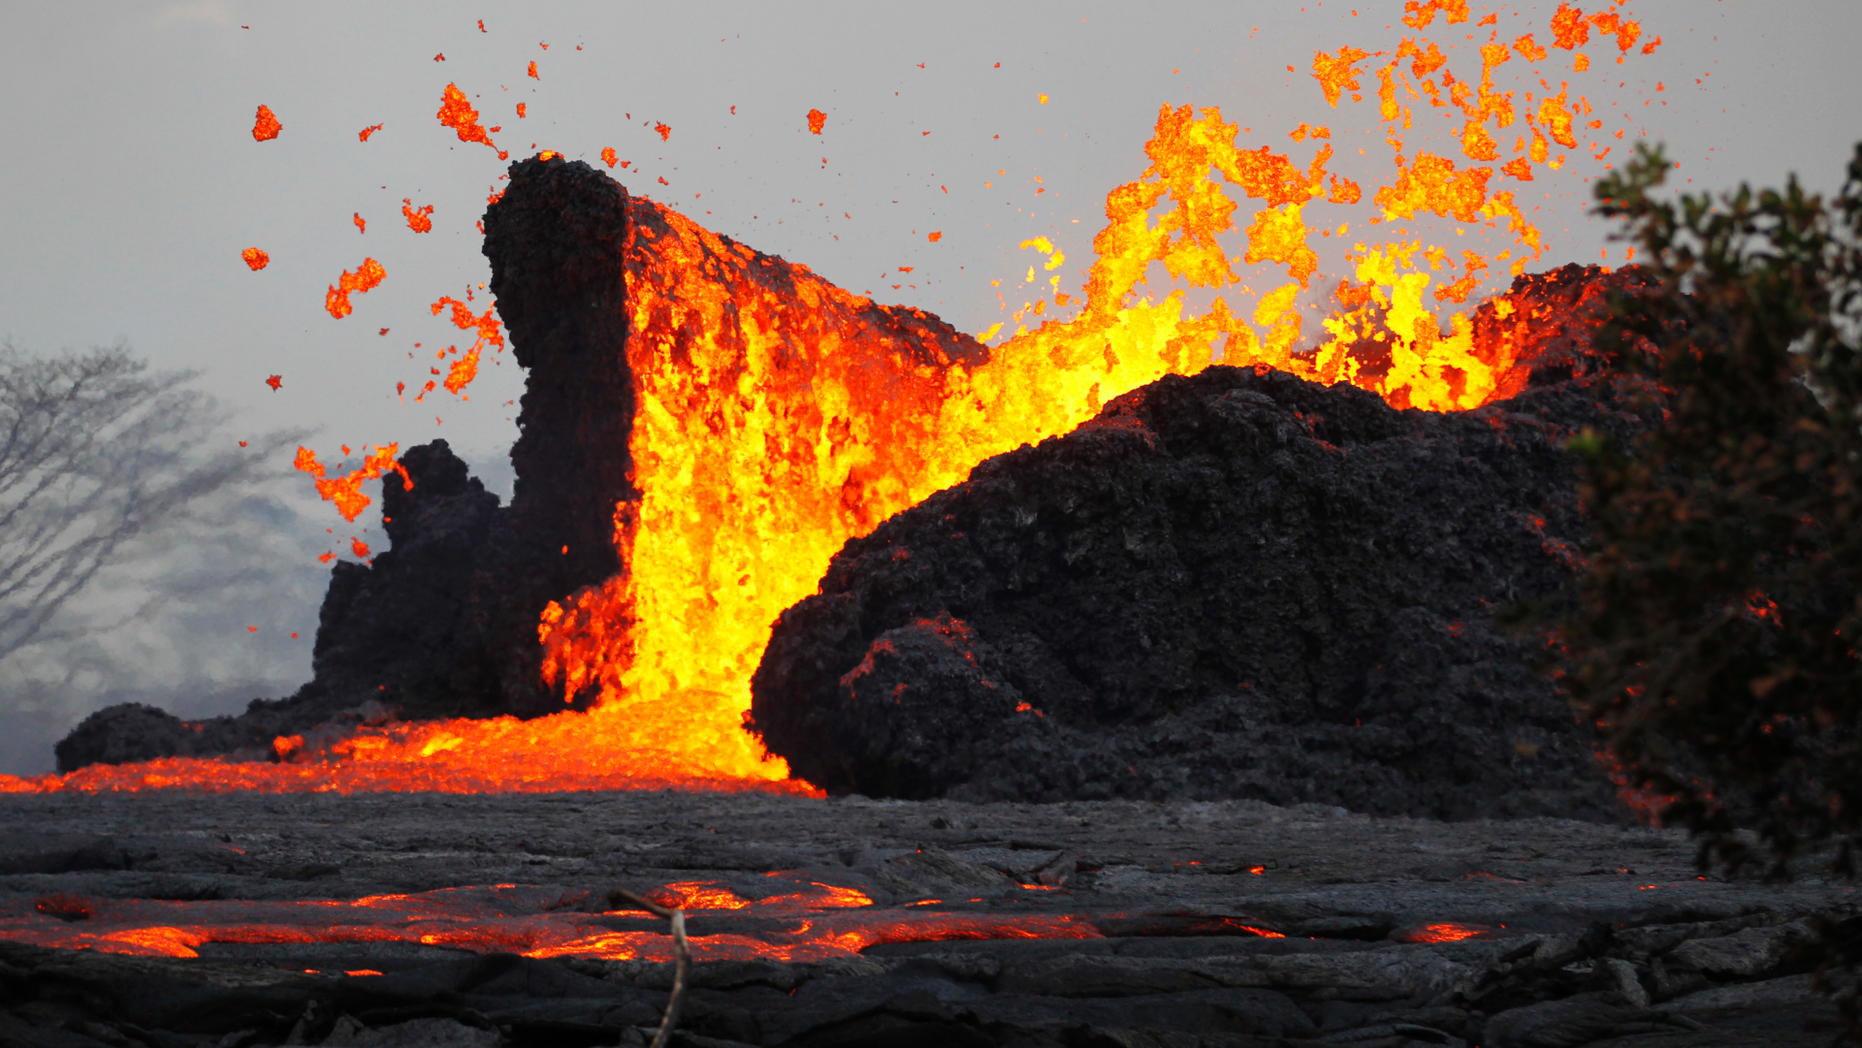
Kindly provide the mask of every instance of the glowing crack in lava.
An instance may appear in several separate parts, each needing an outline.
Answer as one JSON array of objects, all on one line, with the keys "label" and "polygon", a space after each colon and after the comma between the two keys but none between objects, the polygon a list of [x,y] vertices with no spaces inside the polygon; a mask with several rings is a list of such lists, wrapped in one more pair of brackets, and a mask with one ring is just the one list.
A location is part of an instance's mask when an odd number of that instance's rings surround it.
[{"label": "glowing crack in lava", "polygon": [[[639,910],[608,908],[585,892],[507,884],[324,901],[183,901],[86,898],[69,894],[41,897],[34,908],[0,918],[0,939],[36,945],[137,956],[193,958],[208,944],[407,943],[488,953],[502,950],[538,958],[567,957],[669,961],[673,946],[662,922]],[[691,956],[704,961],[765,959],[794,963],[848,957],[881,943],[1031,938],[1085,939],[1154,934],[1211,934],[1281,938],[1285,935],[1249,917],[1151,918],[1114,913],[1085,915],[944,906],[937,898],[885,909],[857,889],[803,880],[796,873],[771,884],[772,893],[750,899],[714,882],[680,882],[647,893],[653,901],[688,911]],[[1471,936],[1449,934],[1415,941],[1436,942]]]},{"label": "glowing crack in lava", "polygon": [[[1525,34],[1508,44],[1495,32],[1477,50],[1481,69],[1454,75],[1440,43],[1409,37],[1377,53],[1349,46],[1315,56],[1310,69],[1329,108],[1357,102],[1375,77],[1374,113],[1394,156],[1394,174],[1371,192],[1335,171],[1331,131],[1303,123],[1290,134],[1304,158],[1239,144],[1243,131],[1214,108],[1161,107],[1141,177],[1110,191],[1084,289],[1061,291],[1065,255],[1043,236],[1023,243],[1038,255],[1025,282],[1042,295],[1016,312],[1013,335],[996,346],[957,334],[919,310],[880,307],[807,271],[725,239],[648,198],[629,197],[623,258],[628,334],[622,347],[638,406],[628,444],[640,498],[616,506],[614,540],[623,572],[550,604],[538,625],[545,681],[566,698],[595,696],[595,708],[526,722],[455,720],[357,729],[270,765],[173,760],[23,780],[0,777],[0,790],[140,788],[538,790],[670,785],[807,791],[743,729],[751,678],[777,614],[809,593],[842,543],[966,476],[981,459],[1075,429],[1111,399],[1168,373],[1191,374],[1213,362],[1270,365],[1322,383],[1351,382],[1402,408],[1470,409],[1519,391],[1543,311],[1504,296],[1482,306],[1502,322],[1480,340],[1470,315],[1452,311],[1500,262],[1515,277],[1545,249],[1539,232],[1495,179],[1503,139],[1513,138],[1503,176],[1525,181],[1538,163],[1561,169],[1592,103],[1542,78],[1543,96],[1495,89],[1495,71],[1512,60],[1531,66],[1551,54]],[[1304,350],[1301,299],[1318,271],[1314,237],[1348,237],[1347,214],[1392,234],[1379,244],[1355,243],[1319,346]],[[1426,245],[1403,227],[1422,216],[1507,240],[1493,256]],[[1582,45],[1585,25],[1633,41],[1641,29],[1610,12],[1585,17],[1565,4],[1550,29],[1561,49]],[[437,118],[462,140],[496,148],[461,89],[448,83]],[[1457,26],[1470,18],[1464,1],[1409,3],[1406,27]],[[1453,151],[1405,150],[1419,111],[1437,111]],[[371,260],[329,293],[331,315],[380,280],[381,266]],[[1229,304],[1245,266],[1284,270],[1250,305]],[[458,326],[496,335],[496,321],[445,298]],[[366,501],[349,481],[322,479],[350,519]],[[477,345],[448,375],[447,388],[458,394],[476,371]],[[1145,284],[1156,263],[1180,285],[1155,298]]]}]

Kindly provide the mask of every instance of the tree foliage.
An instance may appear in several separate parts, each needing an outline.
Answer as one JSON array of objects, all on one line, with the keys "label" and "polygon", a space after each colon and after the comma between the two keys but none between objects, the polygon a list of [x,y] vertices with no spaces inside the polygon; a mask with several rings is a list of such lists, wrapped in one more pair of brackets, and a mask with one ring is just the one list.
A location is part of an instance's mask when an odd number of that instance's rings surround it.
[{"label": "tree foliage", "polygon": [[124,346],[47,358],[4,344],[0,344],[0,660],[33,641],[66,603],[84,589],[127,543],[151,531],[188,524],[190,508],[206,495],[256,480],[262,456],[293,436],[276,433],[242,448],[215,433],[225,414],[205,394],[184,387],[195,376],[185,372],[152,372]]},{"label": "tree foliage", "polygon": [[[1599,340],[1622,373],[1642,378],[1654,426],[1629,449],[1589,432],[1571,442],[1581,461],[1581,497],[1596,528],[1579,610],[1563,624],[1565,683],[1635,785],[1672,798],[1662,816],[1700,836],[1703,863],[1769,861],[1775,875],[1811,843],[1834,843],[1837,866],[1852,873],[1850,843],[1862,825],[1862,659],[1862,366],[1862,146],[1837,197],[1827,202],[1804,192],[1794,177],[1783,191],[1741,189],[1721,197],[1658,195],[1669,166],[1660,150],[1646,149],[1596,188],[1600,214],[1618,219],[1663,288],[1660,295],[1617,302]],[[1763,851],[1735,830],[1756,829]]]}]

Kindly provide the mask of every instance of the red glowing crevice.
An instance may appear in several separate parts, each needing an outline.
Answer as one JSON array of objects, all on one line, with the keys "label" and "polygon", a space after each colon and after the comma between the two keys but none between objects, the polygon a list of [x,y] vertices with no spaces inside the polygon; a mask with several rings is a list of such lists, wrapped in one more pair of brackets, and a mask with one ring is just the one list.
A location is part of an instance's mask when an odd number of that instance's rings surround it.
[{"label": "red glowing crevice", "polygon": [[[500,885],[369,897],[346,901],[202,901],[88,899],[67,895],[43,898],[33,913],[0,919],[0,938],[35,945],[144,956],[196,957],[207,944],[350,943],[413,943],[481,952],[511,952],[533,957],[671,960],[673,943],[660,923],[641,911],[592,909],[585,894],[547,888]],[[880,943],[1018,938],[1081,939],[1105,937],[1090,919],[1075,915],[879,910],[859,890],[811,882],[797,883],[794,890],[751,901],[718,884],[684,881],[650,894],[683,907],[696,917],[742,915],[776,920],[759,922],[755,936],[727,931],[691,935],[694,959],[812,961],[851,956]]]}]

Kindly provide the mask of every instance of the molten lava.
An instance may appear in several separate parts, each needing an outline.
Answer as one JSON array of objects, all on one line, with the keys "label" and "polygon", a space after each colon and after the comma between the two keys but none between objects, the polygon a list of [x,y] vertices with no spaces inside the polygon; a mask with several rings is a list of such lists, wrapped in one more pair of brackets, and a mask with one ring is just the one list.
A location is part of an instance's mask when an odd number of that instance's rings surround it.
[{"label": "molten lava", "polygon": [[[673,943],[662,922],[639,910],[604,909],[585,892],[507,884],[323,901],[183,901],[86,898],[69,894],[41,897],[32,911],[0,917],[0,939],[126,955],[192,958],[207,944],[402,943],[534,956],[669,961]],[[685,909],[698,926],[689,939],[692,958],[707,961],[766,959],[795,963],[852,956],[881,943],[1003,939],[1087,939],[1139,935],[1216,935],[1285,938],[1284,934],[1244,919],[1147,917],[1104,912],[1088,915],[946,907],[934,898],[882,910],[857,889],[784,879],[777,893],[752,900],[713,882],[679,882],[645,893],[653,902]],[[1467,936],[1450,933],[1411,941],[1450,941]],[[988,903],[1017,902],[1013,891]]]},{"label": "molten lava", "polygon": [[371,503],[371,499],[360,491],[363,482],[379,478],[389,471],[399,472],[405,489],[412,490],[413,483],[406,470],[394,458],[399,444],[388,444],[365,456],[361,467],[337,478],[326,478],[326,471],[313,451],[301,445],[297,450],[293,468],[313,475],[319,496],[333,503],[346,520],[352,521]]},{"label": "molten lava", "polygon": [[413,207],[410,198],[404,198],[403,215],[408,226],[413,232],[420,233],[430,232],[432,228],[431,215],[434,209],[434,205],[426,205],[417,209]]},{"label": "molten lava", "polygon": [[262,142],[277,138],[282,129],[282,125],[267,105],[260,105],[257,109],[252,135],[255,141]]},{"label": "molten lava", "polygon": [[366,293],[379,285],[386,275],[384,267],[373,258],[365,258],[354,273],[345,270],[341,275],[337,284],[328,287],[325,308],[333,318],[340,319],[349,315],[354,310],[349,298],[351,293]]},{"label": "molten lava", "polygon": [[[471,106],[463,92],[454,84],[449,83],[444,90],[441,107],[436,116],[441,124],[454,130],[460,142],[476,142],[497,150],[487,131],[478,124],[479,112]],[[507,159],[509,153],[498,151],[499,160]]]}]

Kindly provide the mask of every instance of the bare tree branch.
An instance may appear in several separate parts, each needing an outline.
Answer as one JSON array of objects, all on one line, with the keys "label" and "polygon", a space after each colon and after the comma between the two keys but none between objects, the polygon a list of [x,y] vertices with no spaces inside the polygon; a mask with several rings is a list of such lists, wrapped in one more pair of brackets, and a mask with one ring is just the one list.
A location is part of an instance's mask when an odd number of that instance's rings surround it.
[{"label": "bare tree branch", "polygon": [[185,388],[193,372],[152,372],[123,345],[48,358],[26,353],[9,342],[0,343],[0,660],[34,640],[58,611],[95,578],[127,542],[147,531],[198,524],[190,510],[205,495],[256,482],[266,454],[292,445],[302,434],[273,432],[238,449],[214,436],[227,413],[205,394]]}]

